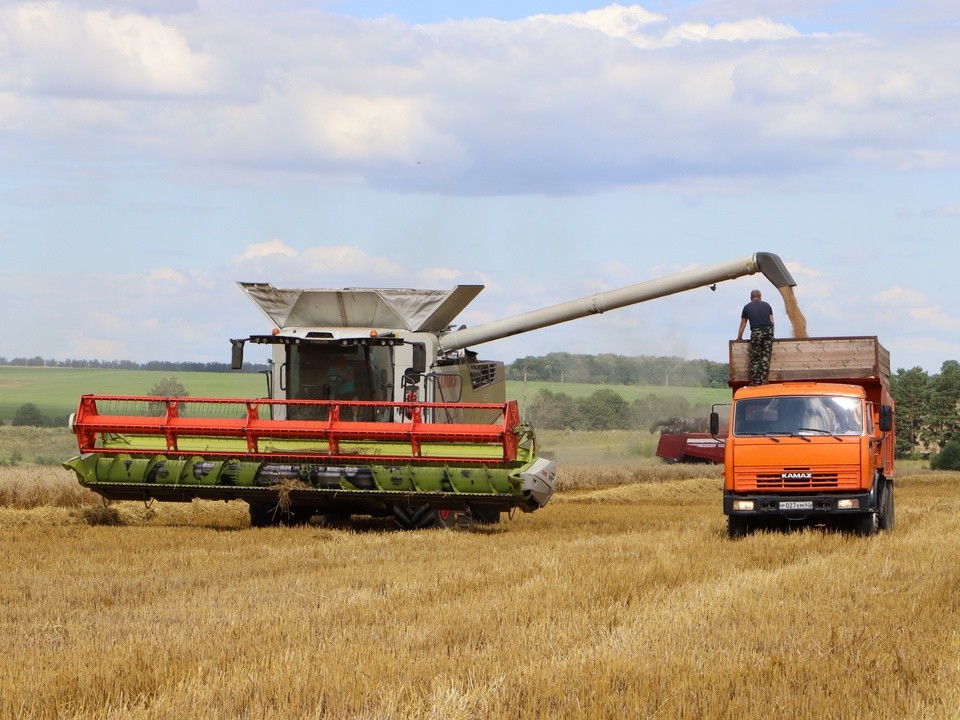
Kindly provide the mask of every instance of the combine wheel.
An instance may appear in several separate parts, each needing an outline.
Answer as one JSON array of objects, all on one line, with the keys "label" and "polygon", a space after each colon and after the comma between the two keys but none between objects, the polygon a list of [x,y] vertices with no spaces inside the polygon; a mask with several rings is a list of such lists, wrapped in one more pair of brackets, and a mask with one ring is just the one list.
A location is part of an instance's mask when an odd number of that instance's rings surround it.
[{"label": "combine wheel", "polygon": [[285,510],[277,508],[275,512],[279,523],[286,526],[300,526],[308,524],[316,513],[311,510],[298,509],[294,507]]},{"label": "combine wheel", "polygon": [[485,525],[492,524],[499,524],[501,517],[501,512],[497,510],[483,509],[475,507],[471,507],[470,512],[474,522]]},{"label": "combine wheel", "polygon": [[328,513],[314,514],[309,520],[309,524],[322,528],[342,528],[350,526],[351,515],[346,513]]},{"label": "combine wheel", "polygon": [[279,515],[277,514],[275,505],[271,503],[259,503],[249,502],[250,527],[268,527],[274,525],[279,524]]},{"label": "combine wheel", "polygon": [[413,506],[406,506],[396,505],[392,507],[396,523],[401,529],[408,530],[435,528],[449,528],[455,525],[457,513],[451,510],[436,510],[427,505]]},{"label": "combine wheel", "polygon": [[312,510],[307,510],[292,508],[285,510],[280,508],[276,503],[272,502],[253,502],[249,503],[250,523],[251,527],[289,526],[306,525],[315,514]]}]

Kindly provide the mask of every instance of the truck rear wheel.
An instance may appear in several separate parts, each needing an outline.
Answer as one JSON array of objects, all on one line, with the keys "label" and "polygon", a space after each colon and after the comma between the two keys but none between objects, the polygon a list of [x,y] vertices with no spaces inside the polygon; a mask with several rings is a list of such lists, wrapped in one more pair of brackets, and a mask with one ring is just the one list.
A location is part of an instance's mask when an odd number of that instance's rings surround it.
[{"label": "truck rear wheel", "polygon": [[895,523],[894,495],[892,481],[888,481],[884,484],[884,488],[881,496],[880,505],[879,528],[884,531],[892,531]]}]

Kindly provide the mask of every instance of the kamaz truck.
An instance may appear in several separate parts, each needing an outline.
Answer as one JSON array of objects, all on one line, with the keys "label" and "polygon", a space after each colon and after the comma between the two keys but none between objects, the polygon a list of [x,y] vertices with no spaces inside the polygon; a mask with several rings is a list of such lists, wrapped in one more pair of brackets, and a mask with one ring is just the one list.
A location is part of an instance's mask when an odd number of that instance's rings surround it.
[{"label": "kamaz truck", "polygon": [[[821,524],[869,535],[894,527],[894,404],[889,391],[890,355],[875,337],[775,339],[767,384],[749,385],[749,342],[730,342],[730,385],[734,390],[725,450],[725,478],[723,502],[730,537],[740,537],[759,529]],[[712,432],[719,429],[719,415],[711,414]]]}]

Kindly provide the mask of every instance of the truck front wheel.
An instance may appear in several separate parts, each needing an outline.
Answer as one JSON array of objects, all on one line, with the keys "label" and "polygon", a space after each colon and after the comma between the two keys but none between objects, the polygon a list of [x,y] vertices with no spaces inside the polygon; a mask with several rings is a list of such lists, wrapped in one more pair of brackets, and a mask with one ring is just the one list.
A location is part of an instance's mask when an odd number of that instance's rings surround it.
[{"label": "truck front wheel", "polygon": [[856,516],[853,520],[853,529],[856,534],[863,536],[871,536],[877,533],[880,527],[879,520],[879,513],[875,512],[868,513]]},{"label": "truck front wheel", "polygon": [[732,539],[742,538],[752,533],[754,527],[748,518],[732,514],[727,516],[728,524],[728,537]]}]

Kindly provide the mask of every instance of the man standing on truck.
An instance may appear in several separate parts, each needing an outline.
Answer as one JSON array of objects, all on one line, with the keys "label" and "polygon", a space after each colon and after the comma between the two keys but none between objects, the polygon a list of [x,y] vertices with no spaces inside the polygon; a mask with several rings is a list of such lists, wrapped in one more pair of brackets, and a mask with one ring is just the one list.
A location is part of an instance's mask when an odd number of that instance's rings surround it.
[{"label": "man standing on truck", "polygon": [[758,385],[766,383],[769,369],[774,337],[774,320],[772,307],[766,302],[762,300],[761,292],[755,288],[750,295],[750,302],[744,306],[738,331],[737,340],[742,341],[745,328],[749,320],[751,333],[749,355],[751,384]]}]

